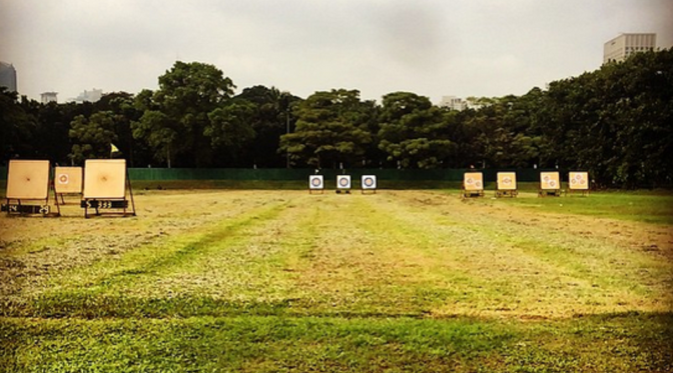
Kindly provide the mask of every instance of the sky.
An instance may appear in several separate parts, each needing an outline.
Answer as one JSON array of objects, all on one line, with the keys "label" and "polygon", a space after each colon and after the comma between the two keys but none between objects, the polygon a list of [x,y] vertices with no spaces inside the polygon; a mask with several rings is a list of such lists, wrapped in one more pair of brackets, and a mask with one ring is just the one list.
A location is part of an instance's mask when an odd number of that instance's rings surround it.
[{"label": "sky", "polygon": [[382,96],[390,92],[407,91],[428,97],[437,104],[443,96],[501,97],[508,94],[521,95],[536,87],[598,69],[601,65],[604,43],[622,33],[657,32],[657,45],[663,49],[673,46],[673,0],[275,0],[0,0],[0,61],[12,63],[17,71],[19,93],[35,100],[45,91],[58,92],[59,103],[76,97],[85,90],[101,89],[105,92],[124,91],[135,94],[144,89],[158,89],[158,77],[172,67],[176,60],[213,64],[234,81],[238,94],[245,88],[261,84],[305,98],[315,92],[341,88],[360,90],[362,98],[380,101]]}]

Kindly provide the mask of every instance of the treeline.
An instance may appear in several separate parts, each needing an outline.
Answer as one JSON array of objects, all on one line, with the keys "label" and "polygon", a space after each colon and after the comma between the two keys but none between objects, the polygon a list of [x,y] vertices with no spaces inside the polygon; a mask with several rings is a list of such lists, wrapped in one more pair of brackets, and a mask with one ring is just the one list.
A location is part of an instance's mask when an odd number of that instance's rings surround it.
[{"label": "treeline", "polygon": [[0,88],[0,147],[4,163],[11,158],[40,158],[64,165],[81,165],[84,159],[110,157],[112,143],[132,167],[231,167],[412,168],[508,168],[531,167],[587,170],[599,185],[624,187],[669,186],[673,184],[673,49],[635,54],[625,62],[608,64],[579,76],[550,83],[546,89],[534,88],[524,95],[477,99],[480,108],[456,111],[434,106],[427,97],[408,92],[394,92],[383,96],[381,103],[360,99],[359,91],[340,89],[315,93],[304,99],[274,88],[259,86],[246,88],[235,96],[235,84],[212,64],[178,62],[159,78],[159,90],[144,90],[135,95],[123,92],[109,93],[96,103],[41,104]]}]

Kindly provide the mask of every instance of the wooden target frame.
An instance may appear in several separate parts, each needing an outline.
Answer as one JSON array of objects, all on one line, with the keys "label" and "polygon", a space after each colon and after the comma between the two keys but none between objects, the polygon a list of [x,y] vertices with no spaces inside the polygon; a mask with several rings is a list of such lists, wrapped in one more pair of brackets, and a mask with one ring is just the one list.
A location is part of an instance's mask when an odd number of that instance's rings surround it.
[{"label": "wooden target frame", "polygon": [[516,172],[497,172],[496,189],[496,198],[507,197],[513,198],[518,195]]},{"label": "wooden target frame", "polygon": [[540,197],[553,196],[557,197],[561,195],[561,187],[560,174],[556,171],[551,172],[540,172],[540,184],[538,196]]},{"label": "wooden target frame", "polygon": [[376,175],[362,175],[361,178],[361,188],[363,195],[367,192],[371,192],[374,194],[376,193],[377,185],[377,179]]},{"label": "wooden target frame", "polygon": [[581,193],[584,197],[584,195],[588,195],[590,188],[590,183],[589,179],[588,172],[582,171],[570,171],[568,179],[568,190],[572,193]]},{"label": "wooden target frame", "polygon": [[80,206],[84,209],[85,218],[90,218],[89,209],[94,209],[97,216],[105,214],[115,214],[125,216],[135,216],[136,214],[132,191],[125,159],[90,159],[85,161],[83,195]]},{"label": "wooden target frame", "polygon": [[336,180],[336,186],[337,188],[336,193],[341,193],[350,194],[351,184],[351,176],[349,175],[337,175]]},{"label": "wooden target frame", "polygon": [[68,194],[72,195],[76,194],[81,195],[83,190],[83,167],[66,167],[56,166],[54,169],[54,186],[57,197],[60,195],[61,199],[61,204],[65,204],[64,195]]},{"label": "wooden target frame", "polygon": [[321,194],[324,193],[324,179],[323,175],[310,175],[309,178],[309,193],[312,194],[314,190],[315,191],[320,191]]},{"label": "wooden target frame", "polygon": [[[46,160],[10,160],[8,167],[7,185],[6,194],[6,203],[2,205],[0,209],[8,214],[29,215],[60,216],[60,208],[54,188],[53,182],[50,178],[50,161]],[[49,193],[50,189],[54,194],[56,211],[52,211],[49,201]]]},{"label": "wooden target frame", "polygon": [[463,198],[480,197],[484,197],[484,191],[483,174],[480,172],[465,172],[464,174],[462,188],[462,194]]}]

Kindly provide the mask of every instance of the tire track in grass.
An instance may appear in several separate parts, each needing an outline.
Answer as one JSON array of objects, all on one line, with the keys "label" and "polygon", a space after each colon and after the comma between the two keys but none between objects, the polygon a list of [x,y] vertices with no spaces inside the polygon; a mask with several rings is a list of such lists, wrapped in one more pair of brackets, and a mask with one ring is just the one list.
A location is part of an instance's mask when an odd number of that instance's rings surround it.
[{"label": "tire track in grass", "polygon": [[[518,305],[510,303],[510,298],[517,292],[516,281],[512,281],[520,278],[520,273],[513,274],[507,278],[494,279],[489,273],[492,265],[498,262],[509,263],[517,257],[482,235],[473,227],[458,221],[437,223],[435,216],[426,209],[416,209],[405,204],[405,200],[394,195],[385,197],[372,207],[372,219],[363,222],[372,231],[376,232],[376,245],[392,245],[391,250],[383,250],[382,254],[395,270],[395,277],[406,290],[407,302],[415,303],[424,308],[430,314],[446,316],[460,314],[475,315],[512,312]],[[524,271],[531,271],[535,267],[535,263],[518,263]]]},{"label": "tire track in grass", "polygon": [[292,273],[286,270],[285,262],[291,251],[297,250],[294,245],[283,245],[286,234],[293,229],[293,222],[306,213],[305,195],[295,193],[290,202],[262,223],[248,225],[237,231],[228,239],[213,243],[209,249],[181,265],[145,278],[141,286],[134,287],[133,291],[142,296],[173,296],[177,294],[196,294],[235,302],[242,301],[266,302],[288,299]]},{"label": "tire track in grass", "polygon": [[[503,310],[511,313],[513,304],[525,312],[552,315],[569,315],[579,313],[613,312],[630,310],[659,311],[670,310],[671,300],[668,283],[671,271],[670,265],[638,252],[631,252],[608,242],[569,235],[553,226],[546,225],[542,222],[530,225],[520,225],[503,218],[487,207],[481,206],[476,202],[466,204],[454,197],[449,197],[427,192],[419,199],[417,194],[395,192],[395,196],[404,200],[406,214],[391,213],[391,215],[407,217],[406,222],[422,230],[431,226],[462,227],[468,240],[463,240],[479,252],[484,252],[482,244],[493,248],[493,242],[498,243],[494,250],[489,250],[494,257],[481,259],[488,267],[488,272],[475,267],[475,274],[492,280],[491,288],[505,293],[507,302]],[[472,257],[466,264],[474,263],[476,257]]]},{"label": "tire track in grass", "polygon": [[[32,309],[45,311],[45,305],[58,312],[59,307],[69,312],[89,312],[77,308],[87,308],[98,305],[109,310],[100,310],[106,315],[133,313],[133,310],[121,309],[131,307],[144,307],[151,313],[151,305],[141,304],[142,300],[138,298],[138,289],[150,290],[155,280],[174,272],[193,261],[205,257],[218,250],[226,249],[229,245],[249,240],[249,237],[241,236],[240,232],[255,226],[263,227],[277,217],[291,203],[287,200],[271,202],[235,218],[200,230],[170,238],[159,245],[152,244],[141,247],[125,255],[117,262],[107,261],[76,271],[71,271],[53,280],[50,285],[35,297]],[[182,294],[163,294],[163,297],[146,297],[152,293],[147,291],[144,298],[150,303],[154,302],[158,307],[163,305],[161,298],[183,297],[184,302],[194,301],[204,303],[194,309],[218,307],[218,303],[204,299],[202,294],[186,292]],[[183,311],[189,313],[188,309]]]},{"label": "tire track in grass", "polygon": [[139,216],[131,218],[104,218],[82,219],[80,206],[68,200],[68,205],[62,207],[63,219],[9,219],[0,213],[0,225],[7,225],[7,230],[0,229],[0,245],[7,245],[0,253],[0,297],[20,297],[45,287],[50,278],[58,277],[59,273],[79,268],[86,271],[86,267],[101,261],[108,261],[113,267],[124,254],[153,243],[159,245],[173,235],[193,233],[224,219],[231,219],[277,198],[278,194],[265,192],[255,193],[248,191],[201,191],[197,192],[183,191],[179,194],[165,191],[161,193],[153,193],[136,195]]},{"label": "tire track in grass", "polygon": [[413,299],[407,287],[399,282],[394,268],[396,264],[390,261],[382,252],[391,249],[390,245],[378,245],[374,234],[387,234],[370,231],[364,221],[371,218],[367,211],[371,210],[368,200],[376,200],[377,196],[351,195],[327,195],[316,199],[311,211],[302,219],[298,221],[294,230],[284,237],[285,244],[299,243],[300,249],[294,251],[294,255],[286,260],[287,267],[295,276],[293,310],[297,312],[306,312],[312,315],[349,315],[353,316],[374,315],[386,316],[419,315],[423,313],[423,309],[416,302],[406,302]]}]

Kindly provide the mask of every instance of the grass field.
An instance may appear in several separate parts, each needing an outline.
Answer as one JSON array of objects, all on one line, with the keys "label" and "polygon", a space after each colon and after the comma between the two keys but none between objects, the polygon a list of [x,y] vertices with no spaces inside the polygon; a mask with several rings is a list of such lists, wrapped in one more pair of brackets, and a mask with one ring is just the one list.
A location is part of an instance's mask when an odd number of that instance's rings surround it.
[{"label": "grass field", "polygon": [[137,191],[138,217],[101,217],[86,219],[74,200],[62,208],[62,218],[23,218],[0,216],[0,372],[626,372],[673,372],[673,196],[636,193],[599,193],[584,197],[536,198],[534,193],[522,193],[518,199],[460,199],[456,191],[383,190],[371,195],[309,194],[305,191]]}]

